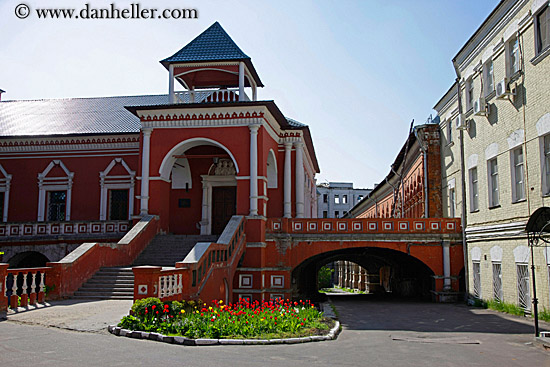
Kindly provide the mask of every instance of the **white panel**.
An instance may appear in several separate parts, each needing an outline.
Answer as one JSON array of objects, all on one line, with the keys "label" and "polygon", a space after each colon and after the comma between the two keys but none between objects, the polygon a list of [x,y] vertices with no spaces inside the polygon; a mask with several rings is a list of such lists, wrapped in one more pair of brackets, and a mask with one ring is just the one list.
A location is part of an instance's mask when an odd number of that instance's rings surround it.
[{"label": "white panel", "polygon": [[181,189],[192,188],[192,180],[189,163],[186,158],[178,158],[174,164],[172,171],[171,179],[172,185],[172,189]]},{"label": "white panel", "polygon": [[474,261],[480,261],[481,259],[481,250],[479,247],[475,247],[471,249],[471,260]]},{"label": "white panel", "polygon": [[493,158],[497,156],[498,154],[498,148],[499,148],[497,143],[491,143],[485,150],[485,159],[488,160]]},{"label": "white panel", "polygon": [[467,169],[471,169],[472,168],[477,167],[478,163],[478,156],[477,154],[473,154],[469,156],[467,160]]},{"label": "white panel", "polygon": [[514,148],[522,144],[524,140],[524,131],[523,129],[519,129],[510,134],[511,135],[507,138],[508,144],[510,149]]},{"label": "white panel", "polygon": [[529,261],[529,248],[526,246],[517,246],[513,251],[516,264],[517,263],[528,263]]},{"label": "white panel", "polygon": [[545,134],[550,133],[550,113],[546,113],[540,118],[536,124],[536,128],[537,130],[538,136],[547,135]]},{"label": "white panel", "polygon": [[503,257],[503,249],[499,246],[494,246],[490,249],[490,253],[491,261],[497,262],[501,262]]}]

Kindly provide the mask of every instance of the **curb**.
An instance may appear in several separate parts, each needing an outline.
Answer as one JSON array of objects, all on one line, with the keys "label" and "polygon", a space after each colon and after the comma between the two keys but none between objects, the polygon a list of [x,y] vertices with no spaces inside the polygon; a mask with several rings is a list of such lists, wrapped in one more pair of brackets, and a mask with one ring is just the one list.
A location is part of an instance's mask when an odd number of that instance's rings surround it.
[{"label": "curb", "polygon": [[296,338],[276,339],[207,339],[203,338],[195,339],[191,339],[179,336],[167,336],[157,333],[151,332],[133,331],[121,328],[115,325],[109,325],[107,329],[112,334],[118,336],[124,336],[130,338],[152,340],[172,344],[191,346],[231,345],[260,345],[283,344],[293,344],[324,341],[337,339],[340,329],[340,323],[336,320],[334,326],[327,335],[322,335]]}]

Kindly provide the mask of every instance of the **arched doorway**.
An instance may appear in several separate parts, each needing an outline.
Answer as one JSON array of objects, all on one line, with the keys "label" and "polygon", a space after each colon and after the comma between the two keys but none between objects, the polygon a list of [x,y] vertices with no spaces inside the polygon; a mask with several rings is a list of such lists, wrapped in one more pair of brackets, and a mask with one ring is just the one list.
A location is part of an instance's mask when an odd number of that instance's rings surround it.
[{"label": "arched doorway", "polygon": [[170,209],[169,232],[176,234],[185,234],[218,235],[222,233],[225,226],[231,217],[236,214],[237,202],[237,180],[238,166],[231,152],[219,142],[206,138],[193,138],[180,143],[173,148],[164,158],[159,171],[162,177],[166,177],[171,183],[169,194]]},{"label": "arched doorway", "polygon": [[50,261],[46,256],[39,252],[35,251],[25,251],[27,252],[22,252],[15,255],[8,261],[9,268],[24,268],[45,267],[46,263]]}]

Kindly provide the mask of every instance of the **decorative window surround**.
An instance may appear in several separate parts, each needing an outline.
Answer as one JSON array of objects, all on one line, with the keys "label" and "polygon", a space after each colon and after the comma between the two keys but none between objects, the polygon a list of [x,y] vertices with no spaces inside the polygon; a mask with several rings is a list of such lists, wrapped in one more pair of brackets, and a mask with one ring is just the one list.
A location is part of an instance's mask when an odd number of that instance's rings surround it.
[{"label": "decorative window surround", "polygon": [[[70,172],[61,160],[53,160],[46,168],[43,172],[38,174],[39,197],[38,200],[38,210],[37,221],[41,222],[45,220],[46,208],[46,196],[47,191],[67,191],[66,203],[65,220],[70,221],[71,207],[72,185],[73,184],[74,172]],[[47,177],[48,173],[56,166],[58,166],[64,171],[66,175],[65,177]]]},{"label": "decorative window surround", "polygon": [[272,189],[276,189],[278,186],[278,177],[277,162],[275,154],[271,148],[268,154],[267,165],[267,188]]},{"label": "decorative window surround", "polygon": [[224,176],[208,175],[201,175],[202,179],[203,190],[202,205],[202,219],[200,223],[201,231],[201,235],[210,235],[212,228],[212,187],[233,186],[237,186],[237,181],[233,175]]},{"label": "decorative window surround", "polygon": [[[101,194],[100,205],[100,220],[107,220],[108,202],[108,191],[112,189],[129,189],[128,218],[130,220],[133,213],[135,177],[136,172],[131,170],[125,161],[121,158],[115,158],[110,163],[105,170],[99,173],[100,177]],[[109,176],[110,171],[118,164],[122,165],[129,175],[117,176]]]},{"label": "decorative window surround", "polygon": [[1,216],[2,214],[2,222],[7,222],[8,218],[9,196],[12,175],[7,173],[0,163],[0,172],[4,178],[0,178],[0,192],[4,192],[4,194],[3,213],[0,213]]}]

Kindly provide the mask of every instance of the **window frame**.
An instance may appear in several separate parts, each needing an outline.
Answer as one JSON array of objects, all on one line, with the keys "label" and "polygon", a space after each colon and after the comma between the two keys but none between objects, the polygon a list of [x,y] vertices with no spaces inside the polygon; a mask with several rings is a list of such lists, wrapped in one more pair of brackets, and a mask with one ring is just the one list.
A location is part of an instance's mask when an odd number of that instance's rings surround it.
[{"label": "window frame", "polygon": [[[495,91],[494,67],[494,64],[492,58],[489,58],[483,65],[483,76],[484,84],[483,82],[484,96],[486,97],[488,96]],[[489,85],[488,81],[491,80],[491,87],[489,90]],[[490,74],[488,73],[490,70]]]},{"label": "window frame", "polygon": [[473,77],[470,77],[470,78],[466,80],[465,87],[466,111],[468,112],[473,109],[473,106],[475,101],[474,96],[475,96],[474,89]]},{"label": "window frame", "polygon": [[[524,201],[526,196],[525,189],[525,159],[523,149],[521,145],[510,150],[510,161],[512,192],[512,203],[515,203]],[[515,153],[520,150],[522,159],[521,164],[516,161],[516,157]],[[521,166],[521,181],[518,181],[516,170],[518,166]],[[519,193],[517,186],[520,182],[523,188]]]},{"label": "window frame", "polygon": [[[468,177],[469,183],[470,205],[470,212],[475,212],[479,211],[479,173],[477,170],[477,166],[471,167],[468,172],[469,174],[469,179]],[[475,171],[475,180],[473,174]]]},{"label": "window frame", "polygon": [[[537,57],[549,50],[550,50],[550,2],[548,2],[544,5],[533,14],[534,27],[535,41],[535,57]],[[544,12],[548,12],[546,14],[547,21],[546,19],[547,46],[541,44],[541,32],[540,28],[541,24],[540,18]]]},{"label": "window frame", "polygon": [[[488,194],[489,208],[499,207],[500,203],[499,183],[498,166],[498,161],[496,156],[492,158],[487,160],[487,172],[488,190]],[[495,162],[496,171],[493,171],[492,162]],[[496,199],[495,201],[494,195],[496,195]],[[495,182],[492,182],[494,178]]]},{"label": "window frame", "polygon": [[[506,53],[505,61],[506,77],[509,79],[513,78],[515,75],[521,71],[521,57],[519,39],[516,34],[514,36],[508,39],[505,44],[505,55]],[[517,61],[517,70],[514,68],[515,62],[512,62],[512,56],[515,55],[513,59]],[[514,47],[517,43],[517,48]]]},{"label": "window frame", "polygon": [[339,194],[335,194],[334,197],[334,204],[340,204],[340,201]]},{"label": "window frame", "polygon": [[[550,196],[550,133],[540,136],[540,145],[541,167],[541,180],[542,192],[543,196]],[[545,140],[548,139],[548,153],[546,150]]]},{"label": "window frame", "polygon": [[450,189],[449,187],[449,194],[448,192],[449,198],[449,217],[451,218],[455,218],[456,216],[456,191],[455,187],[451,187]]},{"label": "window frame", "polygon": [[[52,222],[62,222],[67,221],[67,217],[68,195],[68,190],[47,190],[46,193],[46,204],[45,208],[46,210],[45,217],[47,221]],[[54,204],[52,204],[52,199],[51,195],[54,193],[59,193],[64,191],[65,195],[65,196],[63,204],[63,219],[52,219],[50,216],[50,206]],[[61,205],[61,203],[57,203],[54,205]]]}]

